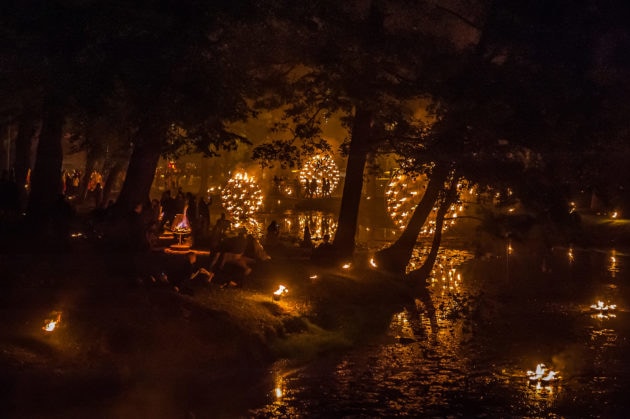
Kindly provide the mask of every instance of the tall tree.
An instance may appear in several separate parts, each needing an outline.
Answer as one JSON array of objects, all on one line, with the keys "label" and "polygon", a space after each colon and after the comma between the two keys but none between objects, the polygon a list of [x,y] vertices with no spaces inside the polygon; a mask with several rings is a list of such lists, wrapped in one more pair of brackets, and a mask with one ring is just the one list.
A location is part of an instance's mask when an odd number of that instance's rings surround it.
[{"label": "tall tree", "polygon": [[[300,49],[291,64],[302,64],[292,80],[289,113],[296,126],[309,128],[300,131],[308,145],[318,147],[321,142],[309,143],[308,138],[320,139],[322,121],[327,115],[341,114],[350,137],[344,146],[348,159],[337,232],[333,243],[339,257],[346,258],[353,255],[365,163],[368,153],[376,151],[385,144],[398,138],[417,137],[422,125],[414,116],[414,103],[428,94],[427,86],[442,77],[439,64],[450,55],[453,34],[446,26],[445,13],[428,2],[418,2],[410,9],[405,1],[386,2],[376,0],[367,2],[318,2],[314,4],[287,5],[275,14],[295,30],[293,36],[309,47]],[[256,150],[259,158],[278,159],[297,154],[304,149],[294,145],[293,138],[289,141],[276,140]]]}]

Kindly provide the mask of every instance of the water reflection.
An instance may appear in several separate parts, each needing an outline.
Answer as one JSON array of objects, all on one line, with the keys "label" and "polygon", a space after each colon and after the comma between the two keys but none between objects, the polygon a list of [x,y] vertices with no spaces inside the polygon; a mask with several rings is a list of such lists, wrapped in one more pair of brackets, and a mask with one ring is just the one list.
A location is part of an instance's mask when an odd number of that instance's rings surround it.
[{"label": "water reflection", "polygon": [[612,278],[615,278],[617,273],[618,273],[619,269],[617,265],[617,253],[615,249],[612,249],[610,254],[609,261],[608,272],[610,272]]},{"label": "water reflection", "polygon": [[[527,262],[519,251],[519,269],[513,272],[513,281],[503,281],[505,258],[471,261],[471,253],[453,250],[441,251],[430,280],[428,292],[434,313],[419,299],[416,306],[406,307],[392,316],[387,334],[380,340],[339,355],[321,358],[302,369],[287,373],[283,364],[279,364],[276,373],[280,377],[269,389],[271,403],[251,413],[258,417],[390,417],[394,416],[525,417],[621,417],[630,405],[625,391],[630,385],[630,362],[625,358],[630,346],[630,330],[623,306],[629,292],[621,283],[610,284],[611,277],[622,278],[625,255],[615,251],[615,268],[611,270],[611,252],[591,252],[570,248],[555,252],[552,274],[540,272],[540,261]],[[530,379],[527,372],[543,362],[562,377],[553,383]],[[600,302],[619,305],[616,318],[591,317],[591,305]],[[428,252],[428,247],[414,250],[414,267],[421,263]],[[487,295],[489,284],[502,287],[492,296]]]},{"label": "water reflection", "polygon": [[262,214],[258,216],[259,222],[265,226],[270,224],[272,220],[276,220],[280,225],[280,233],[288,237],[302,237],[305,226],[309,227],[311,237],[313,241],[321,241],[324,235],[328,234],[333,238],[337,227],[337,220],[334,214],[322,211],[302,211],[298,212],[292,211],[287,211],[282,214]]}]

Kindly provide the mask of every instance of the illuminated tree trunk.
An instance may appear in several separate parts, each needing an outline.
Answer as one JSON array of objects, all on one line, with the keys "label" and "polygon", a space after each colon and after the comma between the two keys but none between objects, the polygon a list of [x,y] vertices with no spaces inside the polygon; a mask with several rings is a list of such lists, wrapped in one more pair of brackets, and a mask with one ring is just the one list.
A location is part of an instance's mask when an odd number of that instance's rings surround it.
[{"label": "illuminated tree trunk", "polygon": [[425,287],[430,274],[436,261],[441,242],[445,216],[449,208],[454,201],[457,194],[457,180],[454,176],[444,198],[441,203],[436,216],[436,223],[434,235],[430,252],[420,268],[409,273],[407,277],[414,284],[420,287]]},{"label": "illuminated tree trunk", "polygon": [[357,229],[357,223],[363,183],[363,175],[370,143],[371,119],[371,112],[358,108],[355,115],[352,129],[350,146],[340,210],[337,230],[334,237],[333,245],[339,258],[352,258],[355,247],[355,237]]},{"label": "illuminated tree trunk", "polygon": [[124,214],[130,212],[138,203],[147,204],[150,200],[150,192],[161,153],[162,147],[166,138],[166,128],[160,124],[156,126],[145,126],[138,132],[123,185],[119,196],[116,202],[117,214]]},{"label": "illuminated tree trunk", "polygon": [[444,188],[444,182],[447,180],[449,172],[449,165],[443,162],[436,164],[431,175],[426,189],[420,202],[416,207],[409,222],[402,233],[392,245],[376,253],[375,260],[380,269],[399,274],[403,274],[410,259],[419,234],[423,226],[431,212],[440,193]]},{"label": "illuminated tree trunk", "polygon": [[64,120],[64,116],[61,104],[54,97],[49,97],[44,106],[41,132],[37,148],[35,165],[31,177],[31,189],[27,209],[29,224],[33,231],[43,233],[51,213],[61,191],[61,174],[63,155],[61,142]]}]

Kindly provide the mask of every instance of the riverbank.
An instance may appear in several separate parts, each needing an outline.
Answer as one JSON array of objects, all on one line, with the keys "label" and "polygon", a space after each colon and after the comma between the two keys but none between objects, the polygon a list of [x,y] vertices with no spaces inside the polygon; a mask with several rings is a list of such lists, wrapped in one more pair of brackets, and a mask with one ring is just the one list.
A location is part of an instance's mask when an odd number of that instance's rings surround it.
[{"label": "riverbank", "polygon": [[[103,417],[183,417],[213,410],[215,417],[232,417],[242,412],[243,407],[238,402],[249,385],[263,378],[269,365],[280,357],[304,362],[324,352],[343,349],[386,327],[390,304],[404,297],[404,292],[386,284],[375,274],[365,270],[343,271],[337,268],[325,268],[312,264],[299,248],[282,245],[270,250],[271,261],[257,265],[240,288],[222,288],[214,284],[198,289],[192,297],[150,283],[132,284],[125,278],[111,273],[119,255],[104,253],[78,236],[71,244],[71,251],[25,253],[11,252],[0,256],[4,271],[0,299],[4,325],[0,332],[1,408],[4,417],[83,417],[97,413]],[[272,295],[283,284],[289,292],[277,301]],[[46,321],[59,319],[53,331],[43,330]],[[172,260],[186,256],[162,254],[161,258]]]},{"label": "riverbank", "polygon": [[[234,417],[243,413],[243,403],[252,384],[265,379],[267,367],[277,359],[286,358],[298,365],[327,352],[345,349],[379,334],[386,329],[393,313],[412,302],[405,288],[361,264],[348,269],[312,264],[303,250],[288,241],[268,250],[273,259],[257,265],[240,288],[224,288],[214,285],[200,289],[192,296],[176,293],[171,288],[145,283],[130,283],[113,268],[120,255],[104,252],[83,237],[74,237],[69,249],[44,252],[12,251],[0,255],[3,271],[0,299],[4,325],[0,332],[0,359],[3,417],[83,417],[96,413],[105,417],[203,417],[202,412],[213,411],[213,417]],[[630,230],[625,221],[583,217],[582,234],[590,238],[591,245],[603,246],[627,244]],[[58,317],[59,321],[54,331],[42,330],[46,321]],[[289,292],[278,300],[272,297],[280,285],[284,285]],[[263,403],[260,392],[252,391],[251,405]],[[164,255],[159,257],[171,260],[185,255]]]}]

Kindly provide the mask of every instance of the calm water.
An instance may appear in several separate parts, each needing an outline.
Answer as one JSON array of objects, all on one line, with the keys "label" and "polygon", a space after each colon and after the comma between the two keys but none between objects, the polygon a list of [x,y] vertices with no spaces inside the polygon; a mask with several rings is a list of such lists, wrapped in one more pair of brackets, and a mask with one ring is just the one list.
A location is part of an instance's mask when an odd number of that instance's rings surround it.
[{"label": "calm water", "polygon": [[[269,373],[267,384],[260,389],[266,396],[267,403],[249,410],[248,417],[481,417],[557,417],[604,418],[627,417],[630,411],[630,375],[628,307],[628,255],[612,249],[597,251],[557,248],[544,261],[533,252],[506,243],[505,251],[477,260],[467,251],[444,251],[436,265],[430,288],[435,315],[426,301],[417,300],[417,309],[403,309],[392,317],[388,332],[342,354],[331,355],[295,369],[279,361]],[[550,383],[528,380],[527,372],[541,363],[557,373],[560,378]],[[606,313],[590,307],[599,301],[605,305],[616,304],[617,308]]]}]

